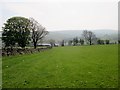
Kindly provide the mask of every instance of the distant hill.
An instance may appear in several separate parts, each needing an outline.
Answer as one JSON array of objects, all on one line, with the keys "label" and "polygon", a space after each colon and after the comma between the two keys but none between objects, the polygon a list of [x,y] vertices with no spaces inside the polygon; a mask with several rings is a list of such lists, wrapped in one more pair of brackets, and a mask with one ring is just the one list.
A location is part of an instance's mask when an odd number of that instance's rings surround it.
[{"label": "distant hill", "polygon": [[[52,39],[56,41],[67,40],[74,39],[72,38],[77,37],[81,38],[82,36],[83,30],[63,30],[59,31],[49,31],[49,33],[45,38],[45,40]],[[89,30],[93,32],[94,32],[97,37],[103,39],[107,39],[115,41],[119,40],[118,39],[118,31],[116,30],[105,30],[107,29],[103,30],[104,29],[100,30]],[[1,32],[0,30],[0,38],[1,36],[2,30]]]},{"label": "distant hill", "polygon": [[[83,30],[62,30],[60,31],[50,31],[48,35],[47,35],[45,39],[53,39],[57,41],[63,40],[67,40],[72,39],[75,37],[77,37],[81,38],[82,36]],[[116,30],[89,30],[93,32],[94,32],[97,37],[103,39],[108,39],[117,41],[118,39],[118,31]]]}]

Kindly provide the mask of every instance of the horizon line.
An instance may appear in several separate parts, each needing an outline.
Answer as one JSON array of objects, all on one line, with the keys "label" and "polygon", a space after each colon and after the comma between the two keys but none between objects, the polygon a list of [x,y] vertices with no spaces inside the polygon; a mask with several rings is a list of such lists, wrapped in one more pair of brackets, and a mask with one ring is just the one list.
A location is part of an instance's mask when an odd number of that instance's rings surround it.
[{"label": "horizon line", "polygon": [[100,31],[109,30],[114,31],[118,31],[118,29],[64,29],[62,30],[63,29],[60,30],[55,29],[57,30],[53,29],[55,30],[49,30],[49,29],[46,31],[79,31],[88,30],[93,31],[102,30]]}]

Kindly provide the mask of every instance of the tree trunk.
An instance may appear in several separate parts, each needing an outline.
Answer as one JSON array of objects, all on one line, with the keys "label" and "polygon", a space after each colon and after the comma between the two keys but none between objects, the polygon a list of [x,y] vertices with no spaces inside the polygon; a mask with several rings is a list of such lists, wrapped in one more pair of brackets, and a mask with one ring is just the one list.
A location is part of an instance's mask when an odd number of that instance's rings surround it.
[{"label": "tree trunk", "polygon": [[37,45],[36,41],[35,43],[34,41],[34,49],[36,49]]},{"label": "tree trunk", "polygon": [[91,43],[91,39],[90,41],[90,45],[93,45]]}]

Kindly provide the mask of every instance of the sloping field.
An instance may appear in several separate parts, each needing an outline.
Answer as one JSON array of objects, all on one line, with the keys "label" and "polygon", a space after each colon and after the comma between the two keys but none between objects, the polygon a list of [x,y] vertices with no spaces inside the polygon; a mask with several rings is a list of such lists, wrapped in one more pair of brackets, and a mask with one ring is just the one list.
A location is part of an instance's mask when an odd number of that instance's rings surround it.
[{"label": "sloping field", "polygon": [[57,47],[44,52],[26,55],[15,56],[7,57],[3,57],[2,62],[3,74],[3,88],[107,88],[111,88],[118,87],[118,46],[116,45],[94,45],[92,46],[77,46],[61,47]]}]

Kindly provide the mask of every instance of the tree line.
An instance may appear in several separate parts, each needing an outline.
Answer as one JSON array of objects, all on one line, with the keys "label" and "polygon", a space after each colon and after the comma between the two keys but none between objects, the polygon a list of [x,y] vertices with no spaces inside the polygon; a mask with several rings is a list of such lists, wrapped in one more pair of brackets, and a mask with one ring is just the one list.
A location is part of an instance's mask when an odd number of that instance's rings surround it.
[{"label": "tree line", "polygon": [[[67,45],[72,46],[85,45],[86,44],[87,45],[100,44],[101,45],[106,44],[110,44],[110,40],[106,39],[107,40],[103,40],[101,39],[96,37],[96,36],[92,31],[84,30],[82,34],[82,38],[80,38],[76,37],[70,40],[65,41],[67,40],[62,40],[61,42],[61,46],[64,46],[67,42]],[[117,43],[116,41],[115,43]]]}]

